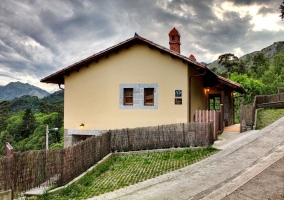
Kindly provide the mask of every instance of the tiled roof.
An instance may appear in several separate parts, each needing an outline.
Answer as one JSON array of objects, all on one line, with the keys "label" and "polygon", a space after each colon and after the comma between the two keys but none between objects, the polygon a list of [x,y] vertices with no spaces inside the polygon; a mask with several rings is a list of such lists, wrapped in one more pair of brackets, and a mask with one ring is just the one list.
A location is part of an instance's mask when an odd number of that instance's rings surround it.
[{"label": "tiled roof", "polygon": [[246,92],[243,87],[239,84],[235,82],[225,78],[221,76],[217,75],[219,82],[223,83],[233,88],[238,92],[243,94],[246,93]]},{"label": "tiled roof", "polygon": [[98,62],[100,58],[107,57],[109,54],[117,52],[121,49],[130,47],[130,46],[141,43],[146,44],[151,48],[156,48],[162,53],[167,53],[173,57],[181,59],[183,62],[187,63],[192,67],[199,71],[204,71],[205,70],[209,73],[217,76],[218,80],[229,86],[233,88],[238,92],[245,93],[245,90],[241,86],[241,85],[222,77],[215,74],[203,64],[200,63],[190,58],[174,52],[169,49],[144,38],[135,33],[134,37],[126,40],[106,49],[95,54],[71,65],[48,76],[42,79],[41,78],[41,82],[58,84],[64,84],[64,76],[68,75],[74,71],[79,71],[81,67],[88,67],[89,63],[94,62]]},{"label": "tiled roof", "polygon": [[98,62],[99,58],[105,57],[112,53],[117,52],[121,49],[123,48],[127,48],[138,43],[142,43],[146,44],[151,48],[155,48],[160,50],[161,52],[170,54],[171,56],[176,57],[181,59],[185,62],[190,64],[198,70],[202,69],[206,69],[205,65],[192,60],[182,55],[176,53],[165,47],[159,45],[153,42],[142,37],[135,33],[134,37],[133,37],[106,49],[95,54],[71,65],[48,76],[42,79],[41,78],[41,82],[58,84],[64,84],[64,76],[69,74],[70,72],[77,71],[82,67],[87,65],[92,62]]}]

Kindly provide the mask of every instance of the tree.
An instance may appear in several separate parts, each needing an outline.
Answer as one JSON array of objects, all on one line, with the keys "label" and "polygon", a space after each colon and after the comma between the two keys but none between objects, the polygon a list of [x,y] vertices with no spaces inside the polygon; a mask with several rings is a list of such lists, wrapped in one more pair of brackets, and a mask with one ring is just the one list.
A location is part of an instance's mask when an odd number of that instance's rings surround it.
[{"label": "tree", "polygon": [[279,12],[281,12],[280,16],[283,21],[284,15],[284,0],[282,2],[282,4],[280,4],[279,8],[281,11]]},{"label": "tree", "polygon": [[236,66],[234,70],[233,71],[239,74],[245,74],[247,72],[246,65],[247,65],[246,61],[242,60],[239,60],[239,61]]},{"label": "tree", "polygon": [[230,75],[234,70],[234,68],[239,64],[235,61],[238,61],[238,57],[233,54],[229,53],[227,53],[220,55],[218,58],[218,64],[220,64],[225,67],[228,73],[227,72],[227,77],[228,79]]},{"label": "tree", "polygon": [[22,120],[24,113],[24,111],[22,111],[18,113],[11,116],[8,120],[7,126],[7,130],[13,137],[16,142],[20,140],[21,140],[21,134]]},{"label": "tree", "polygon": [[31,110],[32,109],[26,109],[23,117],[21,132],[21,137],[24,138],[28,137],[31,133],[32,134],[35,129],[36,125],[35,122],[35,118]]},{"label": "tree", "polygon": [[262,77],[265,71],[268,70],[269,66],[269,59],[262,53],[257,53],[252,59],[252,63],[251,67],[250,74],[252,77],[258,78]]},{"label": "tree", "polygon": [[231,76],[231,80],[241,84],[246,91],[247,92],[244,98],[243,99],[240,103],[245,105],[249,105],[253,104],[254,98],[257,95],[262,95],[264,91],[265,87],[265,86],[262,82],[258,80],[247,76],[247,74],[243,74],[239,75],[236,73],[232,73]]},{"label": "tree", "polygon": [[6,151],[6,142],[9,142],[11,144],[13,142],[13,138],[11,134],[6,130],[1,132],[0,133],[0,156],[3,155],[5,155]]},{"label": "tree", "polygon": [[276,54],[273,58],[273,66],[274,66],[277,73],[277,74],[281,74],[284,70],[284,55],[280,54]]},{"label": "tree", "polygon": [[7,126],[7,122],[9,117],[10,117],[10,110],[11,112],[10,102],[8,101],[4,101],[0,103],[0,132],[5,130]]}]

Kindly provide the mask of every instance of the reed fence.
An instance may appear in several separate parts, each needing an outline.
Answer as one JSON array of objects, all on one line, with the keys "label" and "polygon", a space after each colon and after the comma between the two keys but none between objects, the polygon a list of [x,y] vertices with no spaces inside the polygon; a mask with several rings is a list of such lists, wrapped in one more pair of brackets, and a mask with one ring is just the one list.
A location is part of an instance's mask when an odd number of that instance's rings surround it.
[{"label": "reed fence", "polygon": [[22,153],[14,152],[12,156],[6,157],[0,159],[0,191],[6,191],[10,189],[17,195],[30,189],[42,186],[51,186],[55,184],[61,186],[66,184],[81,174],[110,153],[116,151],[136,151],[146,149],[151,149],[177,147],[202,146],[206,146],[213,143],[213,123],[207,122],[205,123],[190,123],[167,125],[152,127],[130,129],[112,130],[95,137],[94,136],[73,146],[62,149],[29,151]]},{"label": "reed fence", "polygon": [[161,149],[175,147],[203,146],[213,144],[213,123],[205,122],[203,123],[186,123],[166,125],[140,128],[115,130],[111,131],[111,151],[136,151],[150,149]]}]

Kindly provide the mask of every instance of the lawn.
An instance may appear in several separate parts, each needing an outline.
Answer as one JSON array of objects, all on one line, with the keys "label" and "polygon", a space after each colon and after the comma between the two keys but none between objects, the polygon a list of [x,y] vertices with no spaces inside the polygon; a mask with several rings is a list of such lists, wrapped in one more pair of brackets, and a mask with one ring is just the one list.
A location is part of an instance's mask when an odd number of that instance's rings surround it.
[{"label": "lawn", "polygon": [[284,116],[284,109],[259,109],[257,115],[257,125],[256,129],[260,130],[261,129],[265,127],[279,119]]},{"label": "lawn", "polygon": [[101,163],[92,171],[78,181],[72,184],[55,194],[50,194],[46,193],[36,199],[59,199],[63,200],[72,199],[85,199],[105,193],[113,191],[126,186],[135,184],[142,181],[153,178],[158,176],[184,167],[197,162],[217,152],[218,150],[211,147],[205,148],[192,148],[181,150],[175,150],[173,151],[169,150],[157,152],[153,151],[149,151],[145,153],[130,153],[114,154],[107,160]]}]

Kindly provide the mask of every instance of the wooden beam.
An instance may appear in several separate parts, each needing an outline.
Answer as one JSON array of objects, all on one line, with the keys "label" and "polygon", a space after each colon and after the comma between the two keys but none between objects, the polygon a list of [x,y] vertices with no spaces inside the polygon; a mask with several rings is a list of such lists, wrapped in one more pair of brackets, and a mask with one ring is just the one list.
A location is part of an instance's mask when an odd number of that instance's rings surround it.
[{"label": "wooden beam", "polygon": [[284,101],[280,101],[278,102],[267,103],[257,104],[256,107],[259,108],[284,108]]}]

